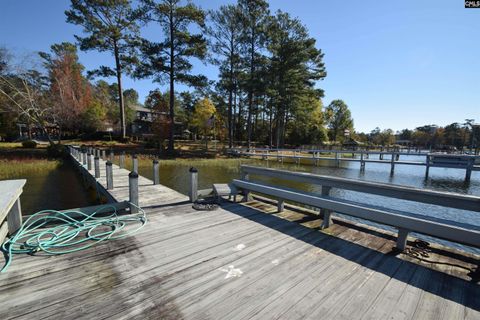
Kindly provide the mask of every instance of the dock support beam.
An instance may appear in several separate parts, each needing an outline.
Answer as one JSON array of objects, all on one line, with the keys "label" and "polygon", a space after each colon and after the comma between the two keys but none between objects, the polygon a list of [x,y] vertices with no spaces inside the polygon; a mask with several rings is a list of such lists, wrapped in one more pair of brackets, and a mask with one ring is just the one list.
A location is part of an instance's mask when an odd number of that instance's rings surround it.
[{"label": "dock support beam", "polygon": [[132,158],[132,171],[138,173],[138,159],[136,155],[133,155]]},{"label": "dock support beam", "polygon": [[97,156],[95,156],[94,159],[95,178],[100,178],[100,170],[99,157]]},{"label": "dock support beam", "polygon": [[138,181],[138,177],[139,177],[137,172],[130,172],[129,177],[129,195],[130,209],[130,213],[138,213],[139,201]]},{"label": "dock support beam", "polygon": [[153,177],[154,185],[156,185],[160,184],[159,167],[159,163],[157,159],[153,160]]},{"label": "dock support beam", "polygon": [[190,202],[195,202],[198,198],[198,171],[196,168],[192,167],[189,170],[190,175],[189,194],[189,198]]},{"label": "dock support beam", "polygon": [[[323,220],[321,227],[321,229],[325,229],[331,226],[332,222],[331,215],[332,214],[331,210],[326,210],[328,209],[321,208],[320,213],[320,215]],[[322,196],[329,196],[329,192],[330,194],[331,187],[327,186],[322,186],[321,193]]]},{"label": "dock support beam", "polygon": [[106,174],[107,190],[111,190],[114,188],[113,183],[113,172],[112,163],[111,161],[107,161],[106,164]]}]

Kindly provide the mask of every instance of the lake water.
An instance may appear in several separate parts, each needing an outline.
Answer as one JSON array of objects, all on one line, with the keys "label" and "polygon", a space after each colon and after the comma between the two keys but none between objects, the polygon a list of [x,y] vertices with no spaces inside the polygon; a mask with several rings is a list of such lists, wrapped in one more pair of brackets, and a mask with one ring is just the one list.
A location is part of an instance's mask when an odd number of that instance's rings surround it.
[{"label": "lake water", "polygon": [[[390,164],[381,164],[367,163],[365,172],[360,172],[359,163],[349,162],[342,162],[339,168],[332,166],[332,161],[320,161],[318,167],[306,164],[283,163],[272,160],[222,159],[215,160],[160,160],[160,182],[165,185],[182,193],[187,194],[189,177],[188,169],[194,165],[199,171],[199,189],[211,188],[213,183],[229,183],[232,179],[240,177],[240,164],[247,164],[296,171],[308,172],[325,175],[395,184],[413,187],[475,195],[480,197],[480,172],[473,172],[470,183],[464,182],[465,170],[439,168],[431,168],[429,178],[425,181],[425,166],[396,165],[394,175],[390,177]],[[22,197],[23,210],[25,214],[30,214],[41,209],[67,209],[95,204],[94,196],[84,188],[78,175],[72,168],[70,163],[65,163],[55,170],[46,172],[39,172],[18,178],[26,178],[27,182]],[[332,189],[332,196],[395,209],[414,213],[474,224],[480,226],[480,219],[478,213],[424,204],[349,191]],[[281,183],[286,186],[312,192],[320,192],[320,186],[316,185],[270,180],[265,182],[274,184]],[[153,179],[151,160],[141,159],[139,166],[139,174]],[[402,156],[401,161],[416,160],[421,160],[414,156]]]}]

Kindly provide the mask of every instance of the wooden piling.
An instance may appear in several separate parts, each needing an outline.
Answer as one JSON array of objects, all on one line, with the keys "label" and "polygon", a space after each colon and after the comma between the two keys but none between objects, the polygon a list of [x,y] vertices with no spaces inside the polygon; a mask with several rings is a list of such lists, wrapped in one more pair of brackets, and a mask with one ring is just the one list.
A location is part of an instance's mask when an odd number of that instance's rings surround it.
[{"label": "wooden piling", "polygon": [[137,174],[138,172],[138,159],[136,155],[133,155],[132,158],[132,171],[136,172]]},{"label": "wooden piling", "polygon": [[125,153],[123,150],[121,154],[120,153],[119,162],[119,166],[120,168],[124,168],[125,166]]},{"label": "wooden piling", "polygon": [[192,167],[189,170],[190,175],[189,192],[189,198],[190,202],[195,202],[198,198],[198,171],[196,168]]},{"label": "wooden piling", "polygon": [[106,164],[106,174],[107,190],[111,190],[114,188],[113,183],[113,172],[112,163],[111,161],[107,161]]},{"label": "wooden piling", "polygon": [[392,153],[391,158],[391,168],[390,175],[393,175],[394,174],[395,162],[395,153]]},{"label": "wooden piling", "polygon": [[139,201],[138,180],[138,173],[134,171],[133,171],[129,173],[129,192],[130,212],[133,213],[138,213]]},{"label": "wooden piling", "polygon": [[92,154],[89,152],[87,155],[87,168],[88,170],[92,170]]},{"label": "wooden piling", "polygon": [[159,164],[158,160],[154,159],[153,162],[153,177],[154,185],[156,185],[160,184],[159,168]]},{"label": "wooden piling", "polygon": [[430,155],[426,155],[426,166],[425,179],[428,179],[429,174],[430,162]]},{"label": "wooden piling", "polygon": [[95,178],[100,178],[100,168],[99,157],[97,156],[95,156],[94,159]]}]

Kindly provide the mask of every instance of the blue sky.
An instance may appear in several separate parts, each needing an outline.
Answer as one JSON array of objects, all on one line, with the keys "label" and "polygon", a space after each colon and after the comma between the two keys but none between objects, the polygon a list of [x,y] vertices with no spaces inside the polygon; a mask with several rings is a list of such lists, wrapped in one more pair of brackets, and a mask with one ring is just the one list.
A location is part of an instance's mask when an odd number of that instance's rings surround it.
[{"label": "blue sky", "polygon": [[[352,111],[356,130],[368,132],[376,127],[393,129],[412,128],[425,124],[445,125],[454,122],[461,122],[468,117],[480,122],[480,9],[465,9],[463,0],[405,0],[399,1],[341,0],[271,0],[270,4],[272,11],[280,9],[300,18],[325,54],[325,61],[328,77],[317,85],[325,90],[324,106],[334,99],[343,99]],[[74,41],[73,34],[81,34],[81,28],[65,22],[64,12],[69,6],[69,0],[2,0],[0,14],[0,43],[16,53],[24,55],[36,51],[48,51],[50,44],[66,41]],[[81,61],[89,70],[101,65],[113,65],[113,59],[108,53],[80,52]],[[136,81],[125,79],[125,88],[135,88],[139,93],[142,101],[149,91],[160,86],[148,80]],[[217,78],[217,68],[195,61],[195,72],[203,73],[213,80]],[[212,9],[230,1],[208,0],[193,1],[205,9]],[[161,34],[158,28],[150,27],[145,30],[145,36],[151,39],[159,39]]]}]

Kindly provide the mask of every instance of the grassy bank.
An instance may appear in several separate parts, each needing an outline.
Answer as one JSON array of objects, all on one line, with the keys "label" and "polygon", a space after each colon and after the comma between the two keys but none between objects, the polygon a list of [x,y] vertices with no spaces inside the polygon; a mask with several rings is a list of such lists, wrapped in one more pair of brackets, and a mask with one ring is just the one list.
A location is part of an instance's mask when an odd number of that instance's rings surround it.
[{"label": "grassy bank", "polygon": [[0,179],[10,179],[17,178],[21,177],[25,175],[29,175],[37,173],[44,173],[47,171],[52,171],[56,169],[60,166],[61,162],[56,160],[36,159],[10,159],[8,160],[0,160]]}]

